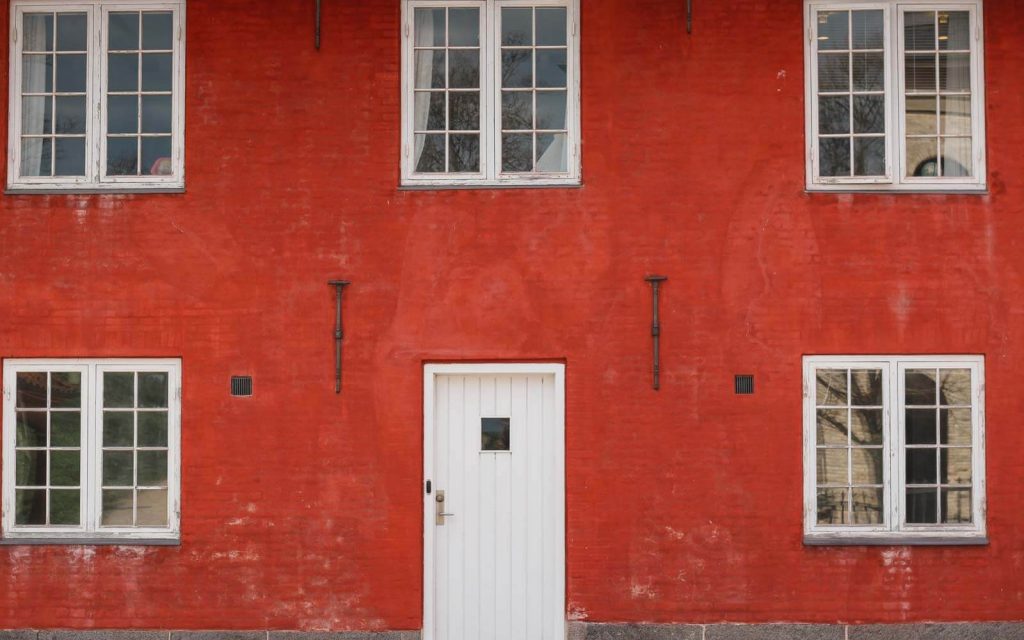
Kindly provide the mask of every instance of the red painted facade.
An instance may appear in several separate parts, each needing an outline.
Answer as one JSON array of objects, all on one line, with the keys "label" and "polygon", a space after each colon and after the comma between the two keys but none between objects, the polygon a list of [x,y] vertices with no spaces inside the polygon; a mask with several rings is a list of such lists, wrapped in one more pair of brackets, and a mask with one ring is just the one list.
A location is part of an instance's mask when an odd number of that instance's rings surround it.
[{"label": "red painted facade", "polygon": [[[988,195],[831,195],[804,193],[804,37],[801,1],[700,1],[688,37],[682,0],[583,0],[581,21],[583,182],[582,188],[400,191],[399,1],[324,1],[322,50],[313,49],[313,1],[188,0],[185,195],[3,196],[0,200],[0,352],[4,357],[180,356],[183,362],[181,547],[0,547],[0,627],[419,629],[422,604],[422,364],[427,361],[556,359],[567,363],[567,616],[594,622],[1018,620],[1024,607],[1024,431],[1020,427],[1024,349],[1024,7],[1015,0],[985,0]],[[802,544],[801,355],[816,353],[978,353],[986,355],[989,545],[974,547],[806,547]],[[650,291],[642,276],[664,272],[662,391],[650,389]],[[333,277],[348,277],[344,391],[333,394]],[[254,398],[229,397],[230,375],[254,375]],[[733,395],[736,373],[756,374],[755,396]]]}]

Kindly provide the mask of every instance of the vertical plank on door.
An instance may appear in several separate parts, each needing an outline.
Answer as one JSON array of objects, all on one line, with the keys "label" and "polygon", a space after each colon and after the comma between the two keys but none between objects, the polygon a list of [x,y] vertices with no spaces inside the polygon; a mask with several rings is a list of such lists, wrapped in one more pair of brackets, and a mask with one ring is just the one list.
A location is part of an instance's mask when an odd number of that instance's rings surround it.
[{"label": "vertical plank on door", "polygon": [[[435,481],[439,489],[447,487],[450,483],[449,467],[452,463],[446,456],[450,421],[449,389],[451,378],[447,376],[439,376],[436,381],[435,404],[435,450],[439,455],[435,456]],[[435,627],[438,638],[447,638],[447,612],[449,608],[449,601],[452,597],[449,588],[447,556],[450,550],[446,527],[435,527],[435,588],[434,593]]]},{"label": "vertical plank on door", "polygon": [[464,441],[462,460],[463,470],[462,484],[465,496],[465,548],[457,551],[463,555],[466,568],[462,613],[465,621],[464,627],[466,640],[474,640],[482,637],[480,614],[480,579],[479,568],[480,546],[480,506],[479,467],[480,436],[479,431],[481,387],[479,376],[470,376],[465,379],[465,405],[462,409],[463,421],[467,435]]},{"label": "vertical plank on door", "polygon": [[[492,454],[495,464],[495,488],[496,520],[494,544],[495,548],[495,640],[510,640],[511,622],[510,608],[511,602],[510,586],[512,565],[511,546],[511,456],[514,455],[515,444],[511,443],[512,454],[501,452]],[[496,403],[494,416],[507,417],[512,416],[511,397],[511,377],[497,377],[496,384]]]},{"label": "vertical plank on door", "polygon": [[527,518],[527,552],[525,560],[528,589],[527,593],[528,613],[526,638],[533,640],[540,640],[543,635],[541,613],[544,605],[542,544],[543,532],[541,527],[544,514],[540,507],[542,503],[542,471],[540,467],[542,440],[542,417],[543,403],[542,378],[530,376],[528,380],[527,399],[528,416],[527,421],[527,503],[530,514],[537,516]]},{"label": "vertical plank on door", "polygon": [[514,376],[512,380],[511,399],[511,438],[513,452],[511,458],[511,509],[513,513],[511,531],[511,556],[512,560],[510,582],[510,635],[513,640],[525,640],[529,637],[527,633],[527,566],[525,560],[527,556],[527,521],[530,515],[528,509],[527,496],[528,460],[527,432],[528,418],[527,393],[528,376]]},{"label": "vertical plank on door", "polygon": [[565,628],[564,605],[564,585],[561,580],[564,564],[564,513],[564,477],[557,457],[563,448],[557,441],[562,437],[557,428],[554,381],[553,377],[545,376],[543,380],[543,394],[542,427],[544,435],[543,457],[544,515],[544,570],[545,600],[543,612],[544,620],[543,639],[558,640],[563,637]]},{"label": "vertical plank on door", "polygon": [[[496,569],[495,547],[497,506],[495,500],[496,491],[495,454],[485,453],[478,453],[479,460],[480,518],[479,534],[480,542],[479,582],[480,602],[480,640],[496,640],[496,587],[494,578]],[[488,376],[481,379],[480,415],[485,416],[494,416],[495,407],[496,379]],[[480,425],[479,415],[475,424]]]},{"label": "vertical plank on door", "polygon": [[464,640],[464,634],[462,613],[464,593],[464,557],[462,550],[465,545],[465,536],[469,523],[465,518],[464,508],[465,502],[465,483],[461,480],[465,463],[464,453],[465,448],[466,426],[464,410],[466,377],[460,376],[451,379],[449,385],[449,444],[446,455],[449,481],[444,485],[447,489],[446,498],[446,511],[456,514],[447,518],[444,528],[447,532],[448,548],[449,603],[447,616],[448,632],[446,640]]}]

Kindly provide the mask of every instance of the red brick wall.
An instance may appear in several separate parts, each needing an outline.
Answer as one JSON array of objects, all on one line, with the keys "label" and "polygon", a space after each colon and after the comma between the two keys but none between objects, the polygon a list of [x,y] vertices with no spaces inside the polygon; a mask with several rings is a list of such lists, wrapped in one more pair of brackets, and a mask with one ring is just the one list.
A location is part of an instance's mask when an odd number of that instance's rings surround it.
[{"label": "red brick wall", "polygon": [[[574,189],[399,192],[399,1],[325,1],[323,50],[313,50],[313,1],[188,0],[186,195],[3,196],[0,217],[0,352],[5,356],[181,356],[184,360],[181,548],[0,547],[0,627],[419,628],[421,620],[421,365],[425,360],[558,358],[567,361],[568,616],[593,621],[873,621],[1019,619],[1024,606],[1024,468],[1021,464],[1024,360],[1024,7],[1014,0],[986,0],[989,196],[811,195],[804,193],[803,29],[800,1],[724,0],[697,2],[693,36],[685,35],[683,0],[583,0],[582,21],[583,188]],[[801,354],[860,353],[984,353],[987,357],[989,546],[964,548],[805,548],[801,542]],[[650,390],[649,272],[665,272],[662,392]],[[349,277],[344,393],[333,394],[333,294],[327,279]],[[256,396],[246,400],[228,397],[228,378],[237,372],[254,375]],[[733,396],[732,374],[756,373],[756,396]]]}]

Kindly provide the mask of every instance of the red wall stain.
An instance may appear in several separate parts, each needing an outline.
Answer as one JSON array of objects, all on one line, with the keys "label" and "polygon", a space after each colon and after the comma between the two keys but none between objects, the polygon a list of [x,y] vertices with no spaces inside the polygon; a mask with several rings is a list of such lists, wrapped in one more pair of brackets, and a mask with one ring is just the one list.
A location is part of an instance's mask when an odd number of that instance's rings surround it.
[{"label": "red wall stain", "polygon": [[[186,195],[3,196],[0,225],[0,350],[4,356],[181,356],[184,364],[181,548],[0,547],[0,627],[280,628],[407,629],[421,626],[422,363],[430,359],[564,359],[567,363],[568,603],[571,617],[595,621],[867,621],[1019,619],[1024,600],[1023,396],[1019,391],[1024,355],[1024,48],[1024,9],[1015,0],[986,0],[989,195],[807,195],[804,186],[803,24],[800,1],[732,0],[698,3],[692,37],[684,33],[684,3],[670,0],[584,0],[582,11],[583,188],[399,192],[399,1],[324,2],[324,48],[313,50],[313,2],[188,0]],[[806,548],[801,541],[801,355],[808,353],[981,353],[987,356],[989,546],[961,548]],[[642,276],[664,272],[662,392],[650,390],[649,288]],[[333,394],[333,277],[347,277],[345,391]],[[231,399],[227,380],[240,372],[255,376],[255,398]],[[732,375],[756,373],[757,395],[733,396]]]}]

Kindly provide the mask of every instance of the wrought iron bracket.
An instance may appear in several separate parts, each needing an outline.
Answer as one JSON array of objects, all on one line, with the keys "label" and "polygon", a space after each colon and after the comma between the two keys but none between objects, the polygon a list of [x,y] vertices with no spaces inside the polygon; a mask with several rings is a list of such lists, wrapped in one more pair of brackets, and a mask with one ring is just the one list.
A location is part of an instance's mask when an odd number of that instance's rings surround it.
[{"label": "wrought iron bracket", "polygon": [[686,28],[687,34],[692,34],[693,18],[693,0],[686,0]]},{"label": "wrought iron bracket", "polygon": [[315,0],[315,48],[319,51],[321,43],[321,0]]},{"label": "wrought iron bracket", "polygon": [[336,289],[336,319],[333,337],[335,342],[335,393],[339,395],[341,391],[342,375],[342,354],[344,333],[343,329],[342,314],[342,306],[343,292],[344,288],[350,284],[350,281],[342,280],[332,280],[327,283]]},{"label": "wrought iron bracket", "polygon": [[667,280],[667,276],[655,275],[645,277],[645,280],[652,286],[652,319],[651,332],[653,343],[653,390],[660,390],[660,340],[661,330],[659,314],[659,293],[661,284]]}]

